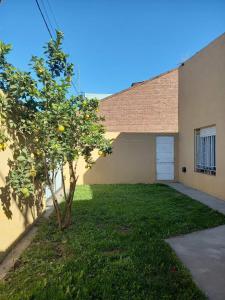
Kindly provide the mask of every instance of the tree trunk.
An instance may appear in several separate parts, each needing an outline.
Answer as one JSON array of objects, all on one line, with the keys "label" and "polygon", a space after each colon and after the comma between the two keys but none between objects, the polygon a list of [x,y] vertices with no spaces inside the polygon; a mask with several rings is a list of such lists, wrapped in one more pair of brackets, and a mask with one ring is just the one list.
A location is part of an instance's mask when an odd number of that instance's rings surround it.
[{"label": "tree trunk", "polygon": [[62,218],[61,213],[58,202],[56,197],[55,192],[53,188],[51,179],[49,178],[49,174],[48,169],[45,161],[45,168],[47,183],[51,192],[53,203],[56,214],[57,221],[59,229],[62,230]]},{"label": "tree trunk", "polygon": [[69,192],[69,193],[66,198],[66,205],[65,212],[63,220],[63,228],[66,228],[70,226],[72,222],[72,205],[77,182],[78,176],[76,176],[76,164],[74,169],[73,164],[73,163],[71,160],[69,163],[70,185]]},{"label": "tree trunk", "polygon": [[55,193],[53,189],[53,188],[51,183],[49,186],[52,196],[53,204],[55,209],[57,220],[58,226],[61,231],[62,229],[62,219],[60,210],[59,205],[57,199],[55,195]]},{"label": "tree trunk", "polygon": [[67,198],[65,183],[64,173],[63,166],[62,166],[61,170],[62,182],[64,197],[65,201],[66,201],[66,196]]}]

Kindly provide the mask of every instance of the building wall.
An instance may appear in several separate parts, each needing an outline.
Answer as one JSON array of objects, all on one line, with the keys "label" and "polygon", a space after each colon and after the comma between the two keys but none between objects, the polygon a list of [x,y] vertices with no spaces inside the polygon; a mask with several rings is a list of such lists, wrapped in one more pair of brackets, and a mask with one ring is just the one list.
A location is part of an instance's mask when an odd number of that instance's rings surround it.
[{"label": "building wall", "polygon": [[[106,157],[99,157],[97,150],[93,152],[93,158],[95,163],[91,169],[86,169],[84,160],[80,158],[77,171],[79,175],[78,184],[112,184],[127,183],[131,184],[138,183],[152,183],[156,181],[156,162],[155,158],[156,154],[156,143],[155,145],[156,136],[162,134],[140,133],[129,133],[109,132],[105,135],[109,138],[113,138],[115,139],[112,145],[113,149],[113,153]],[[177,151],[176,146],[177,142],[177,138],[175,133],[175,158],[177,155]],[[68,187],[68,170],[65,171],[67,182]],[[175,175],[177,180],[177,166],[175,166]],[[168,135],[174,135],[173,133]]]},{"label": "building wall", "polygon": [[[219,197],[225,200],[225,34],[224,34],[194,56],[179,68],[179,123],[179,180],[185,184],[211,194]],[[210,126],[216,124],[216,168],[217,166],[216,176],[194,172],[194,130],[198,128]],[[187,172],[183,173],[181,170],[182,166],[187,166]]]},{"label": "building wall", "polygon": [[160,75],[150,80],[146,80],[118,93],[115,94],[104,99],[100,102],[100,112],[105,118],[104,124],[109,132],[150,132],[161,133],[178,132],[178,70],[176,69]]},{"label": "building wall", "polygon": [[[23,201],[22,199],[19,199],[10,193],[9,189],[7,187],[7,177],[9,169],[8,164],[8,159],[11,158],[11,153],[9,149],[5,151],[0,153],[0,257],[8,247],[12,245],[16,240],[37,217],[41,212],[41,208],[34,205],[32,199]],[[43,195],[41,191],[39,196],[43,199]]]}]

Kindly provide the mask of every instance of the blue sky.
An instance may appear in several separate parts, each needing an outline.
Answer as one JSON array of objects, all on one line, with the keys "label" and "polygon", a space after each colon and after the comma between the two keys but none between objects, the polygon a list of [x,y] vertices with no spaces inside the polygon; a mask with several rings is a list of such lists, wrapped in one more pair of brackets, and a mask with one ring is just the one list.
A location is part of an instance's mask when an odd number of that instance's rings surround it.
[{"label": "blue sky", "polygon": [[[130,86],[132,82],[144,80],[175,67],[225,31],[225,0],[115,0],[48,0],[53,10],[60,28],[65,34],[65,41],[64,48],[70,55],[71,60],[79,71],[79,81],[77,72],[74,80],[79,90],[94,93],[113,93]],[[50,38],[41,18],[34,0],[4,0],[0,7],[0,39],[13,44],[13,52],[10,57],[11,61],[17,66],[23,69],[28,69],[27,64],[32,54],[37,55],[41,54],[43,44]],[[49,12],[52,24],[54,25],[54,20],[46,0],[39,0],[40,4],[44,1]]]}]

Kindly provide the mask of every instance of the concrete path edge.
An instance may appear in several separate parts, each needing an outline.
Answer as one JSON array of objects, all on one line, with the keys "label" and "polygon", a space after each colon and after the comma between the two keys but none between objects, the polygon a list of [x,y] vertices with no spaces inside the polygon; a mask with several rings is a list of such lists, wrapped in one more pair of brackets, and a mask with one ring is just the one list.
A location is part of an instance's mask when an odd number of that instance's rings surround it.
[{"label": "concrete path edge", "polygon": [[[225,225],[219,226],[183,235],[172,237],[165,240],[190,272],[194,281],[205,294],[208,299],[213,300],[224,300],[225,298],[225,242]],[[168,183],[168,186],[189,197],[204,204],[209,207],[225,215],[225,201],[179,183]]]}]

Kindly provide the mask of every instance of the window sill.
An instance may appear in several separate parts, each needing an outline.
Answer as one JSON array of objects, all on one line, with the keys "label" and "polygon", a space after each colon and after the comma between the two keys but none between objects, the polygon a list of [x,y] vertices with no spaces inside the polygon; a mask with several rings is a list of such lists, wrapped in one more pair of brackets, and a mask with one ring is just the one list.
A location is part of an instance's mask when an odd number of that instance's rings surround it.
[{"label": "window sill", "polygon": [[195,172],[201,174],[213,176],[216,176],[216,170],[196,170],[195,168]]}]

